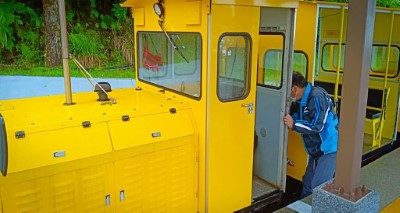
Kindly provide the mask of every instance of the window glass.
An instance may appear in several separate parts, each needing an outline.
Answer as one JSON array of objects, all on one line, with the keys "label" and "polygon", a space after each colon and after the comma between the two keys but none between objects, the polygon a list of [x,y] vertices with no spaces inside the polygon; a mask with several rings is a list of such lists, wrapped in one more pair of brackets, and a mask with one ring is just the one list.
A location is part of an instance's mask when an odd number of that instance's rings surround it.
[{"label": "window glass", "polygon": [[[282,81],[282,72],[283,54],[282,50],[268,50],[264,55],[264,81],[263,85],[280,88]],[[293,70],[302,73],[306,78],[307,74],[308,59],[305,53],[300,51],[295,51],[294,55]]]},{"label": "window glass", "polygon": [[301,72],[300,73],[305,77],[307,77],[308,63],[308,58],[305,52],[297,51],[296,50],[294,54],[293,71]]},{"label": "window glass", "polygon": [[248,95],[250,88],[250,37],[247,35],[234,35],[224,34],[220,39],[218,47],[218,75],[217,92],[218,96],[221,101],[225,101],[241,99],[245,98]]},{"label": "window glass", "polygon": [[260,42],[259,51],[260,51],[258,61],[257,84],[275,88],[280,88],[282,84],[283,55],[284,39],[284,34],[272,34],[263,36],[263,38]]},{"label": "window glass", "polygon": [[[384,75],[386,71],[387,58],[388,50],[387,46],[373,46],[372,52],[371,69],[373,72],[378,73]],[[396,46],[392,46],[390,50],[391,51],[389,59],[389,63],[388,76],[394,76],[397,74],[399,65],[399,48]]]},{"label": "window glass", "polygon": [[[338,60],[338,56],[339,46],[336,44],[328,44],[323,47],[322,67],[324,70],[335,71],[337,70]],[[344,65],[344,59],[345,45],[342,45],[341,50],[341,61],[340,69],[342,72]]]},{"label": "window glass", "polygon": [[[174,63],[176,67],[176,69],[174,70],[176,74],[180,75],[184,75],[191,74],[195,73],[197,68],[200,67],[199,62],[198,58],[200,53],[200,39],[197,37],[190,34],[172,34],[171,36],[174,40],[175,41],[177,46],[180,47],[180,51],[184,54],[181,55],[178,51],[174,51]],[[185,58],[181,57],[183,55]],[[186,57],[188,61],[185,60]]]},{"label": "window glass", "polygon": [[268,50],[264,55],[264,61],[263,65],[264,73],[264,85],[270,86],[273,87],[280,88],[282,83],[282,74],[283,58],[283,54],[282,50]]},{"label": "window glass", "polygon": [[168,40],[163,32],[138,32],[138,75],[139,79],[161,87],[191,96],[195,98],[200,98],[201,76],[201,36],[197,33],[169,33],[170,38],[175,42],[177,48],[174,48]]},{"label": "window glass", "polygon": [[[387,59],[387,55],[388,51],[387,46],[383,45],[374,45],[372,49],[371,68],[370,75],[381,76],[385,75]],[[338,44],[327,44],[323,46],[322,57],[322,68],[326,71],[330,71],[335,72],[337,68],[338,60]],[[400,52],[398,46],[392,46],[390,51],[388,71],[388,77],[394,77],[398,74]],[[344,64],[344,58],[345,46],[343,44],[341,54],[341,64],[340,69],[342,73]]]}]

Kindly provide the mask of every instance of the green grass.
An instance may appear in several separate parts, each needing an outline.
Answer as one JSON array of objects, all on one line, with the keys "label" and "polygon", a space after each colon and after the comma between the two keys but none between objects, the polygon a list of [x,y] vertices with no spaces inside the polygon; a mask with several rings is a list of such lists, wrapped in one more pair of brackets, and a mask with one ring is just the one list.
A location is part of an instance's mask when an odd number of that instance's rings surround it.
[{"label": "green grass", "polygon": [[[59,77],[64,77],[64,72],[62,67],[53,68],[41,67],[36,67],[28,68],[13,66],[0,66],[0,75],[15,76],[21,75],[22,76],[36,76]],[[135,78],[135,73],[134,68],[115,67],[117,68],[98,68],[86,70],[95,78],[131,78],[129,79]],[[74,64],[70,64],[70,73],[71,77],[84,77],[83,75]]]}]

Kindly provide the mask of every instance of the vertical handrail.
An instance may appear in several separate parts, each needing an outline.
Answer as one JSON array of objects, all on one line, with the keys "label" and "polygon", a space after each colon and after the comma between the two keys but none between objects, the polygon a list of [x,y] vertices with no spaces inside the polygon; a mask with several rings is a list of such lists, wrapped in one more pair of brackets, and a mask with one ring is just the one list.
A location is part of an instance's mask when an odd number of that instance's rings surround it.
[{"label": "vertical handrail", "polygon": [[338,49],[338,60],[336,72],[336,76],[334,94],[334,100],[335,104],[334,105],[335,111],[337,111],[338,103],[338,95],[339,83],[339,79],[341,67],[341,57],[342,47],[343,37],[344,21],[344,17],[345,7],[343,6],[341,6],[341,20],[340,31]]},{"label": "vertical handrail", "polygon": [[391,89],[387,87],[387,82],[388,76],[391,50],[392,42],[392,38],[394,23],[394,15],[395,15],[394,11],[391,11],[391,22],[390,26],[388,42],[387,47],[387,52],[386,63],[384,79],[383,90],[382,100],[381,107],[381,119],[380,119],[378,127],[375,134],[377,138],[376,139],[378,143],[378,147],[382,146],[381,145],[381,140],[386,114],[387,103],[390,90]]},{"label": "vertical handrail", "polygon": [[[387,49],[386,65],[385,69],[384,84],[384,92],[387,88],[387,83],[389,68],[390,58],[392,42],[392,38],[394,23],[394,15],[395,15],[394,11],[391,11],[391,22],[389,34]],[[382,105],[384,104],[384,100],[382,100]],[[383,94],[383,97],[385,97],[385,94]]]}]

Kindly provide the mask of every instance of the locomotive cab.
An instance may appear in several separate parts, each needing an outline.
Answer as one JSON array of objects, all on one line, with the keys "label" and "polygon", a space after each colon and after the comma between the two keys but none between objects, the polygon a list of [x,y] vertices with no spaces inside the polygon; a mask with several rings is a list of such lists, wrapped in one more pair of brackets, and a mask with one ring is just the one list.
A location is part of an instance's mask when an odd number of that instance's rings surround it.
[{"label": "locomotive cab", "polygon": [[[282,192],[285,191],[287,156],[286,152],[288,131],[281,120],[289,104],[286,97],[291,86],[287,83],[291,81],[294,35],[295,11],[298,1],[285,1],[277,3],[273,1],[247,2],[217,1],[142,1],[128,0],[121,5],[132,8],[134,24],[137,76],[137,86],[155,91],[162,90],[165,96],[171,96],[190,104],[193,110],[194,121],[199,132],[199,194],[199,211],[220,212],[236,211],[259,202],[263,205],[279,200]],[[254,137],[258,138],[257,147],[254,147]]]}]

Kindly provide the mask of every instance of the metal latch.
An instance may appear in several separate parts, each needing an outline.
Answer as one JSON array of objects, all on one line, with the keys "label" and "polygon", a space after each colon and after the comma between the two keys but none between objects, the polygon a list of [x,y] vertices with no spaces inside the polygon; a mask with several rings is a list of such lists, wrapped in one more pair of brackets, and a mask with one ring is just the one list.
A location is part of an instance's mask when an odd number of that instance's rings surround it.
[{"label": "metal latch", "polygon": [[15,136],[17,139],[21,138],[25,138],[25,132],[23,131],[17,131],[16,133],[15,131]]},{"label": "metal latch", "polygon": [[91,127],[91,125],[90,121],[84,121],[83,123],[82,121],[82,126],[85,128]]},{"label": "metal latch", "polygon": [[152,132],[152,137],[155,138],[156,137],[160,137],[161,135],[161,133],[159,132],[154,132],[153,134]]},{"label": "metal latch", "polygon": [[53,153],[53,157],[55,158],[64,157],[66,156],[66,154],[65,150],[61,150],[63,151],[58,151]]},{"label": "metal latch", "polygon": [[123,115],[122,117],[122,121],[129,121],[130,119],[129,115]]}]

